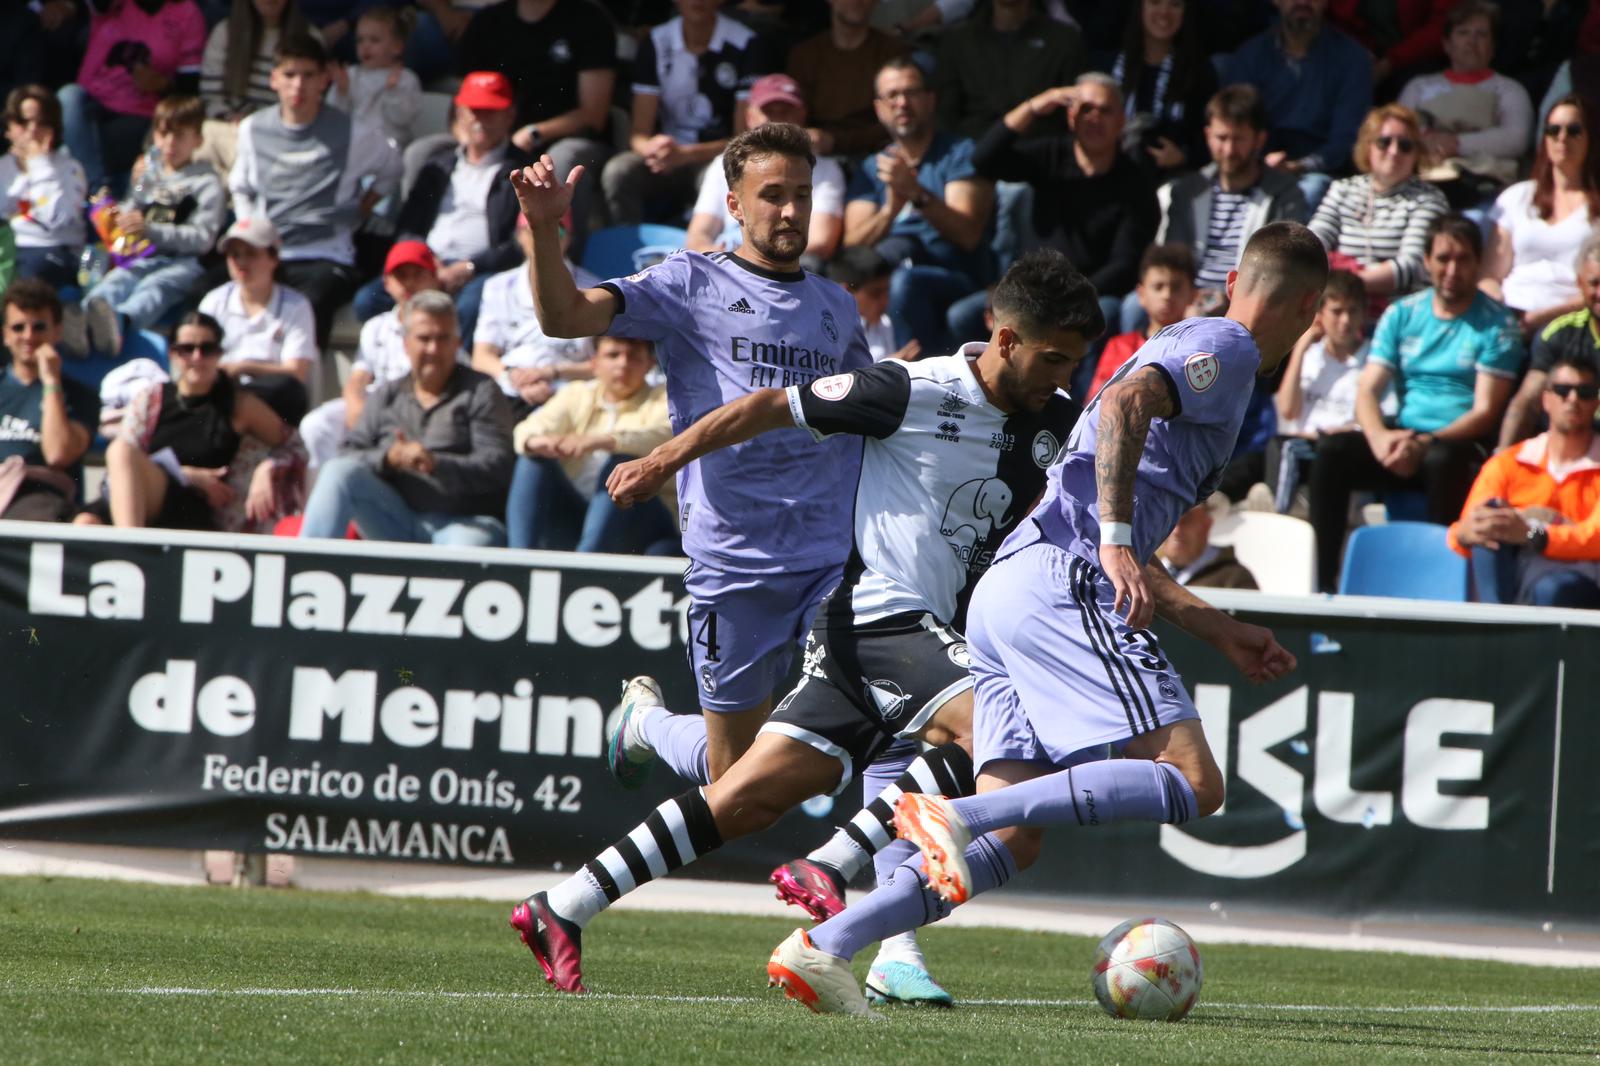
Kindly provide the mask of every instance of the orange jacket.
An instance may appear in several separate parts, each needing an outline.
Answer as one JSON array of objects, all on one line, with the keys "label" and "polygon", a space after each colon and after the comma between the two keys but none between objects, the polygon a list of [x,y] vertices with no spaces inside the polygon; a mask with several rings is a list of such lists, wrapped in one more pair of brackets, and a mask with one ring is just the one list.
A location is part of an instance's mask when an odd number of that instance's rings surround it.
[{"label": "orange jacket", "polygon": [[[1555,560],[1578,561],[1600,560],[1600,435],[1592,442],[1589,450],[1557,479],[1546,469],[1547,434],[1541,434],[1493,456],[1482,468],[1463,507],[1463,518],[1481,504],[1498,497],[1517,509],[1533,507],[1550,508],[1564,517],[1565,523],[1549,525],[1545,556]],[[1460,520],[1448,529],[1449,546],[1465,556],[1470,552],[1457,539]]]}]

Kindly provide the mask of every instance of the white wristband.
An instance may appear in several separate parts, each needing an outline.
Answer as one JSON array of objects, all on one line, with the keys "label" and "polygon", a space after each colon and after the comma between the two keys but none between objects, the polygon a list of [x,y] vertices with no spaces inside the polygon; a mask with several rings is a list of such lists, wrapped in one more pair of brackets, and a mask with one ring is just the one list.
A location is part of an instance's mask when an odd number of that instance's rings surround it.
[{"label": "white wristband", "polygon": [[1131,547],[1133,543],[1132,534],[1133,530],[1130,523],[1116,522],[1101,522],[1101,544],[1109,546],[1124,546]]}]

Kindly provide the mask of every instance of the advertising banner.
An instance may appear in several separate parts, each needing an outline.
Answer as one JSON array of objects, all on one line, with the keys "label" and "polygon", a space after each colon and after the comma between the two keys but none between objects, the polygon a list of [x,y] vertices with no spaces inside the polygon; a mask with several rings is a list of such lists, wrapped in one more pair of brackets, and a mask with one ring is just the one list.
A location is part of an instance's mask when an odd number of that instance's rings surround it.
[{"label": "advertising banner", "polygon": [[[662,769],[638,792],[623,792],[604,769],[602,734],[625,677],[653,673],[676,711],[697,705],[687,664],[681,564],[657,560],[144,532],[114,534],[8,523],[0,533],[0,837],[516,867],[571,867],[630,830],[653,805],[688,786]],[[1585,754],[1600,751],[1600,628],[1465,607],[1472,617],[1329,614],[1328,602],[1223,594],[1216,599],[1273,631],[1301,660],[1296,673],[1270,686],[1249,686],[1216,651],[1158,624],[1164,651],[1191,687],[1229,786],[1223,813],[1190,825],[1060,829],[1018,888],[1068,895],[1245,901],[1355,914],[1446,911],[1592,919],[1600,883],[1600,847],[1590,829],[1600,818]],[[859,807],[858,790],[821,801],[696,866],[697,872],[758,880],[776,863],[810,849]]]}]

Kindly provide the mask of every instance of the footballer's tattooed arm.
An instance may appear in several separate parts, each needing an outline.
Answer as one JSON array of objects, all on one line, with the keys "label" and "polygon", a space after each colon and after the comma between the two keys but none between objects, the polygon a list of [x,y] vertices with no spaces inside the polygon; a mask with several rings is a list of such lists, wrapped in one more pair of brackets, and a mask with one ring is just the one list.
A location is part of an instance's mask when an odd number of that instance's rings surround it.
[{"label": "footballer's tattooed arm", "polygon": [[1099,551],[1101,567],[1114,588],[1114,610],[1121,611],[1126,603],[1127,624],[1136,629],[1147,628],[1153,617],[1155,604],[1147,578],[1130,546],[1105,543],[1104,534],[1108,523],[1131,525],[1133,519],[1135,478],[1151,421],[1172,415],[1177,408],[1170,379],[1159,369],[1148,366],[1106,389],[1099,401],[1100,409],[1095,452],[1096,487],[1102,535]]},{"label": "footballer's tattooed arm", "polygon": [[1170,379],[1155,367],[1147,367],[1110,388],[1101,399],[1095,456],[1095,469],[1100,521],[1129,523],[1132,519],[1135,475],[1151,422],[1174,413],[1175,407]]},{"label": "footballer's tattooed arm", "polygon": [[708,413],[683,432],[660,445],[644,457],[617,465],[607,479],[606,489],[618,506],[628,507],[654,497],[668,478],[690,462],[710,452],[745,441],[771,430],[795,425],[786,390],[767,388],[743,396]]}]

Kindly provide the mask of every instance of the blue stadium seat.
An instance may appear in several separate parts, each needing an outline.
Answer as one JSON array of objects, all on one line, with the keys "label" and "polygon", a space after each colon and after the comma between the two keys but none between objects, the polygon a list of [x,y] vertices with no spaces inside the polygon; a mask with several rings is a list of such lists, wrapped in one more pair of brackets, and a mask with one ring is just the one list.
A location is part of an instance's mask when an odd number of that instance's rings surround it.
[{"label": "blue stadium seat", "polygon": [[585,243],[582,266],[603,280],[632,274],[659,261],[685,245],[687,231],[681,228],[656,224],[644,224],[636,226],[616,226],[592,232]]},{"label": "blue stadium seat", "polygon": [[1358,528],[1351,536],[1346,547],[1339,585],[1339,594],[1378,596],[1454,602],[1467,602],[1467,561],[1447,546],[1445,526],[1419,522],[1398,522]]}]

